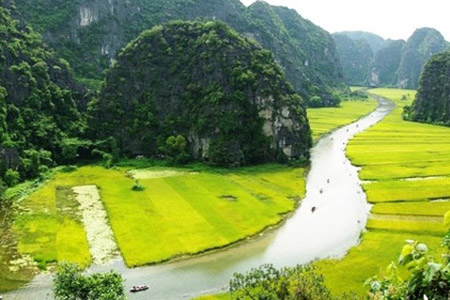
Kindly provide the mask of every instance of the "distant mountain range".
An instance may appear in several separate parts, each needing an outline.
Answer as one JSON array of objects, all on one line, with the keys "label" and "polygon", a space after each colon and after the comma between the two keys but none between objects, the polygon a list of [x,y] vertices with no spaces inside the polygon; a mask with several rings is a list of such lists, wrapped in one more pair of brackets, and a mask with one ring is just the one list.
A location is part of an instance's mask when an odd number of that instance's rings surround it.
[{"label": "distant mountain range", "polygon": [[348,85],[393,86],[403,88],[418,88],[420,75],[426,62],[435,54],[449,49],[449,44],[437,30],[430,28],[421,28],[416,30],[413,34],[407,41],[401,40],[385,40],[380,36],[370,33],[357,31],[355,32],[343,32],[333,34],[344,71],[344,76]]},{"label": "distant mountain range", "polygon": [[238,0],[85,0],[16,0],[17,9],[25,20],[43,35],[44,39],[58,54],[70,63],[78,78],[90,83],[104,78],[104,72],[116,58],[120,49],[144,30],[171,20],[191,20],[198,19],[221,20],[240,33],[259,42],[261,46],[273,52],[276,60],[283,68],[289,81],[306,102],[311,98],[320,99],[320,105],[333,106],[339,101],[333,94],[336,89],[346,89],[342,70],[334,41],[329,33],[300,16],[296,11],[288,8],[272,6],[262,1],[257,1],[247,8]]}]

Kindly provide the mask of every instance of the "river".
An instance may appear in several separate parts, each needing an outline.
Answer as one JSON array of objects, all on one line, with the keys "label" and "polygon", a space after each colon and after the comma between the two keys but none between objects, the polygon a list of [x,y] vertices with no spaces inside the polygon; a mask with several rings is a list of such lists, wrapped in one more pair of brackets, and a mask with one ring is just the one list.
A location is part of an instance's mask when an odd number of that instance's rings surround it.
[{"label": "river", "polygon": [[[266,263],[271,263],[278,267],[305,264],[314,260],[326,258],[342,258],[350,248],[358,244],[361,232],[365,227],[370,210],[357,173],[358,169],[350,163],[345,154],[346,143],[356,134],[365,130],[378,122],[391,112],[394,106],[392,102],[378,97],[379,107],[370,114],[351,124],[341,128],[328,135],[321,138],[311,151],[311,168],[307,176],[306,197],[293,215],[277,229],[234,247],[224,250],[176,262],[155,266],[128,269],[121,260],[114,262],[108,266],[92,266],[88,272],[106,271],[112,269],[120,272],[124,276],[126,289],[136,284],[147,284],[150,289],[145,292],[127,295],[129,299],[187,299],[204,294],[226,291],[228,283],[234,272],[244,272]],[[41,274],[23,288],[5,295],[4,299],[51,299],[51,275]]]}]

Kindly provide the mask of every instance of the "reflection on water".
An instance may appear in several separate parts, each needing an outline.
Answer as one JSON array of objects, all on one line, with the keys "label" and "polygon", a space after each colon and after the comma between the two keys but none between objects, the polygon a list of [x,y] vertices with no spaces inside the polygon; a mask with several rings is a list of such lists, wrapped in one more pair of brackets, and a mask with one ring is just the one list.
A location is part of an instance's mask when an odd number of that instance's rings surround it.
[{"label": "reflection on water", "polygon": [[[146,284],[151,288],[146,292],[128,295],[129,299],[178,299],[189,298],[203,294],[217,292],[226,289],[229,280],[234,272],[244,272],[265,263],[271,263],[278,267],[307,263],[313,260],[329,257],[342,257],[349,248],[357,244],[361,230],[365,227],[370,208],[366,201],[366,196],[361,188],[357,173],[357,168],[351,165],[345,154],[345,147],[350,138],[381,120],[393,109],[392,103],[383,99],[378,99],[380,105],[373,113],[352,124],[348,125],[321,139],[312,150],[311,169],[307,178],[307,194],[300,207],[291,218],[278,229],[241,245],[222,251],[178,262],[158,266],[128,269],[120,260],[107,267],[94,266],[89,270],[94,272],[107,271],[112,268],[122,273],[126,281],[127,289],[136,284]],[[47,275],[40,275],[25,288],[7,295],[6,299],[51,299],[51,277]]]}]

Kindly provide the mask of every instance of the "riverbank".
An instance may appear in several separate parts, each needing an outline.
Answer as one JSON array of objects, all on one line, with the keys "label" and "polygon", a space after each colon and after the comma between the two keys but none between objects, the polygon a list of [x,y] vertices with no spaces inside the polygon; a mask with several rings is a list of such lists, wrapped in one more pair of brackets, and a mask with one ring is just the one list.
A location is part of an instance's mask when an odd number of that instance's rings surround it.
[{"label": "riverbank", "polygon": [[363,235],[361,244],[351,250],[342,261],[326,261],[318,263],[329,287],[337,294],[344,292],[356,292],[362,296],[368,288],[363,285],[366,279],[382,272],[391,262],[397,259],[405,240],[419,240],[438,252],[445,229],[441,222],[443,216],[450,208],[450,180],[448,167],[450,163],[450,128],[404,121],[401,116],[404,105],[409,105],[414,98],[415,91],[388,89],[377,89],[368,91],[391,100],[397,105],[391,114],[378,124],[353,138],[346,149],[351,162],[361,167],[359,177],[364,180],[363,187],[367,194],[369,202],[373,204],[370,217],[367,226],[368,232]]}]

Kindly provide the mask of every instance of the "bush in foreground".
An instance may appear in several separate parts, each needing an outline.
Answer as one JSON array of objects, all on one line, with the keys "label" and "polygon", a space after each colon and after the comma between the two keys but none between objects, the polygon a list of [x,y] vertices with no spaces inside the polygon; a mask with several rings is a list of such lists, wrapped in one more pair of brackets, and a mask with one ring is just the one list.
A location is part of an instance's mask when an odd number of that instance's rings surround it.
[{"label": "bush in foreground", "polygon": [[62,263],[59,268],[54,278],[54,296],[56,300],[119,300],[126,299],[124,293],[123,280],[120,274],[112,271],[104,274],[96,273],[89,276],[83,275],[81,269],[76,264]]},{"label": "bush in foreground", "polygon": [[276,269],[271,265],[264,265],[256,269],[253,269],[249,272],[245,274],[235,273],[230,282],[231,299],[271,299],[314,300],[318,299],[325,300],[333,299],[330,292],[325,285],[323,276],[316,273],[313,267],[309,266],[298,266],[291,268]]},{"label": "bush in foreground", "polygon": [[[444,248],[444,254],[441,260],[435,260],[435,257],[429,253],[428,248],[425,244],[415,241],[407,241],[407,244],[403,247],[398,264],[394,263],[388,266],[384,276],[375,277],[368,280],[367,284],[370,286],[369,299],[374,300],[404,300],[402,299],[446,300],[450,299],[450,230],[445,236],[442,245]],[[402,277],[399,271],[399,266],[407,267],[408,271],[406,278]],[[445,216],[444,224],[448,229],[450,226],[450,210]]]}]

